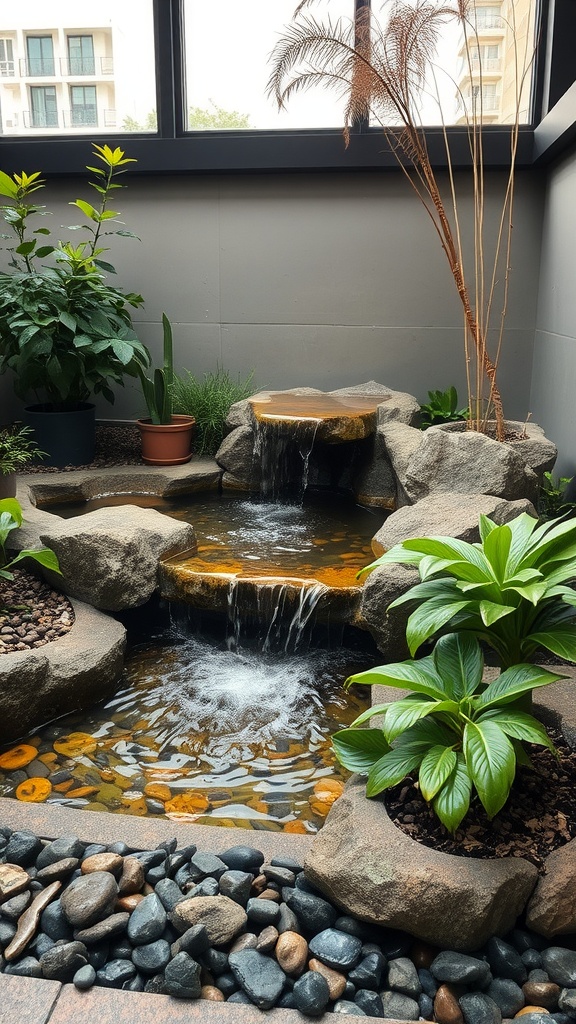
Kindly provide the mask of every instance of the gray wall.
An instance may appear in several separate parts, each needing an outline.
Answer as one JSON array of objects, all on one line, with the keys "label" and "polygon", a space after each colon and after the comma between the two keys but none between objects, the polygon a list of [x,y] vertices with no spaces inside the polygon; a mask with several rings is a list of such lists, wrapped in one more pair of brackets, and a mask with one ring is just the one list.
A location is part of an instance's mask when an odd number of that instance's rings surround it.
[{"label": "gray wall", "polygon": [[[200,374],[221,364],[234,375],[255,372],[255,383],[275,389],[307,384],[329,390],[372,378],[425,399],[427,390],[457,384],[462,400],[465,395],[462,313],[445,257],[424,210],[398,173],[373,174],[297,175],[203,178],[169,177],[125,179],[129,187],[115,196],[127,226],[142,240],[113,239],[111,257],[124,289],[140,291],[146,299],[145,309],[135,312],[137,332],[158,359],[161,348],[160,316],[164,309],[175,325],[177,364]],[[538,174],[523,172],[518,175],[512,281],[501,377],[507,415],[521,419],[528,414],[541,233],[541,182]],[[53,184],[43,198],[55,212],[51,222],[55,229],[78,219],[66,203],[72,198],[89,196],[85,181]],[[119,393],[115,407],[99,402],[98,415],[130,418],[144,411],[138,388],[131,381]],[[486,199],[487,233],[493,236],[497,225],[497,199],[506,177],[495,172],[489,177]],[[0,420],[9,419],[17,410],[6,378],[0,378]]]},{"label": "gray wall", "polygon": [[558,164],[549,174],[545,199],[545,212],[542,242],[541,273],[535,336],[534,366],[530,406],[535,420],[541,424],[558,445],[560,453],[556,470],[563,475],[571,476],[576,474],[576,416],[575,412],[576,374],[576,261],[575,253],[576,227],[576,154]]}]

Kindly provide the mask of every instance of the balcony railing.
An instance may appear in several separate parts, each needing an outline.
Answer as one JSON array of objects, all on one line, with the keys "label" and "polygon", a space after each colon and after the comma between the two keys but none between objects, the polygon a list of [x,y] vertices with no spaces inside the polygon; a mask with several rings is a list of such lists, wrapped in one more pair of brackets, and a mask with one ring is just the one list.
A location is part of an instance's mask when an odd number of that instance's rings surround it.
[{"label": "balcony railing", "polygon": [[97,107],[90,105],[79,106],[63,111],[63,119],[64,127],[75,128],[94,127],[98,127],[98,112]]},{"label": "balcony railing", "polygon": [[114,68],[112,57],[82,57],[60,58],[60,72],[63,77],[79,77],[108,76],[113,74]]},{"label": "balcony railing", "polygon": [[[501,69],[501,58],[483,58],[475,55],[470,57],[470,66],[473,71],[492,72],[499,72]],[[465,59],[464,63],[465,67],[467,63]]]},{"label": "balcony railing", "polygon": [[499,16],[494,15],[492,16],[480,17],[478,11],[475,22],[475,27],[478,32],[482,32],[488,30],[503,30],[504,26],[503,19]]},{"label": "balcony railing", "polygon": [[42,58],[20,59],[19,63],[20,69],[20,74],[25,77],[55,77],[55,61],[53,57]]},{"label": "balcony railing", "polygon": [[23,122],[25,128],[56,128],[60,127],[58,112],[46,111],[35,111],[25,110],[23,113]]},{"label": "balcony railing", "polygon": [[0,77],[15,77],[15,60],[0,60]]}]

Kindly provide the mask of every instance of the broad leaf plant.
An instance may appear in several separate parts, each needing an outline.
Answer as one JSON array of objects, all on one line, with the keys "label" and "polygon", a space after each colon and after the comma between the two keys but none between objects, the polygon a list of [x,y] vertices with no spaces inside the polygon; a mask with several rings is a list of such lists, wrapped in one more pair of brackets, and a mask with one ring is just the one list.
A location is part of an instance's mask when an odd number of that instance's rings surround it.
[{"label": "broad leaf plant", "polygon": [[0,500],[0,580],[5,579],[10,580],[14,579],[11,569],[25,559],[32,559],[41,565],[57,573],[61,572],[56,554],[50,548],[30,549],[24,549],[13,557],[9,555],[6,549],[7,542],[11,532],[22,526],[23,518],[21,505],[16,499],[11,498]]},{"label": "broad leaf plant", "polygon": [[576,592],[569,584],[576,579],[576,521],[541,523],[524,513],[507,524],[498,526],[485,516],[480,517],[480,543],[470,543],[450,537],[440,536],[406,540],[387,551],[362,572],[391,563],[402,563],[417,566],[422,581],[392,603],[390,609],[407,603],[416,605],[408,620],[406,637],[412,657],[424,642],[447,631],[462,631],[485,642],[495,650],[502,669],[533,660],[537,650],[542,648],[566,660],[576,661]]},{"label": "broad leaf plant", "polygon": [[[518,764],[531,764],[522,742],[537,744],[554,752],[553,744],[539,721],[520,707],[522,698],[536,688],[554,683],[563,676],[531,664],[515,664],[487,684],[483,682],[484,661],[478,641],[470,634],[451,633],[439,639],[431,655],[418,660],[380,666],[350,677],[348,684],[379,684],[413,691],[398,701],[374,706],[357,718],[352,727],[337,732],[332,739],[338,759],[347,769],[367,776],[366,795],[373,797],[400,782],[409,774],[417,777],[422,795],[449,831],[454,833],[466,814],[475,790],[490,819],[494,817],[507,801]],[[373,716],[383,716],[382,728],[361,728]]]}]

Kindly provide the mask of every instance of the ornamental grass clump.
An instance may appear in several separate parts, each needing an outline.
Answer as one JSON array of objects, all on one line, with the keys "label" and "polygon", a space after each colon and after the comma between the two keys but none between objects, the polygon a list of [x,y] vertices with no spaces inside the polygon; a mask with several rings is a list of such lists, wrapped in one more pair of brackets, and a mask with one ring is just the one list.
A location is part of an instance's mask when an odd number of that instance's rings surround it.
[{"label": "ornamental grass clump", "polygon": [[226,434],[226,419],[232,405],[249,397],[255,391],[252,372],[245,378],[232,379],[228,371],[219,366],[215,372],[206,372],[201,379],[189,371],[174,375],[172,391],[175,412],[195,416],[195,448],[198,456],[214,456]]},{"label": "ornamental grass clump", "polygon": [[406,540],[387,551],[361,573],[392,562],[417,566],[422,581],[392,603],[390,609],[405,604],[416,604],[408,620],[406,635],[412,657],[424,642],[445,632],[464,632],[486,643],[495,651],[501,666],[505,668],[533,660],[538,649],[542,648],[566,660],[576,661],[576,592],[570,584],[576,579],[576,521],[572,520],[541,523],[524,513],[500,527],[485,516],[480,516],[480,543],[470,543],[451,537],[430,537]]},{"label": "ornamental grass clump", "polygon": [[[440,638],[430,656],[417,660],[381,666],[350,677],[347,684],[382,685],[413,690],[408,696],[392,703],[376,705],[356,719],[351,728],[339,731],[332,738],[339,762],[346,768],[367,776],[366,795],[373,797],[400,782],[409,774],[417,777],[422,795],[448,830],[454,833],[466,814],[475,790],[490,820],[498,813],[507,801],[518,764],[531,766],[530,759],[522,744],[526,742],[555,750],[542,724],[522,708],[522,698],[533,690],[563,678],[560,674],[529,664],[514,665],[488,684],[483,682],[484,662],[478,641],[472,635],[452,633]],[[383,728],[361,728],[363,724],[376,715],[383,716]]]}]

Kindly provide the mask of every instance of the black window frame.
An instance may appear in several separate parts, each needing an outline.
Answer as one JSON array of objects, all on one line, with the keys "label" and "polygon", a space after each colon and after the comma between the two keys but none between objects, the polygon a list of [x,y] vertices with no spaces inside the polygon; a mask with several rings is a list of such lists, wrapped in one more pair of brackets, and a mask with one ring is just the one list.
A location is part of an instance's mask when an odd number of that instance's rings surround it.
[{"label": "black window frame", "polygon": [[[345,149],[340,129],[298,130],[186,131],[185,120],[185,80],[183,0],[153,0],[158,129],[156,133],[99,133],[96,141],[122,146],[138,161],[131,169],[131,174],[223,174],[287,172],[397,170],[395,158],[388,150],[381,130],[360,122],[352,127],[350,145]],[[517,166],[526,167],[552,159],[576,138],[576,84],[548,111],[545,105],[558,92],[567,61],[571,63],[569,37],[565,34],[568,6],[575,0],[539,0],[540,40],[533,78],[533,109],[537,112],[533,123],[520,127]],[[41,169],[44,174],[57,175],[83,174],[88,156],[86,135],[50,135],[31,138],[10,136],[0,140],[0,166],[9,173],[23,169]],[[509,126],[491,124],[483,129],[486,168],[505,168],[509,162]],[[453,166],[463,169],[470,165],[466,127],[456,126],[448,128]],[[425,132],[432,163],[439,169],[446,166],[443,130],[428,127]],[[558,106],[567,106],[558,125]],[[354,0],[357,10],[371,0]],[[565,97],[574,92],[569,103]]]}]

